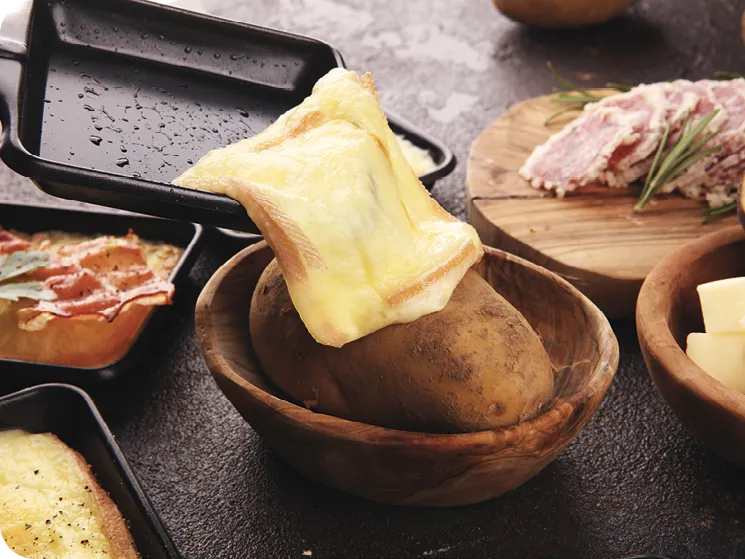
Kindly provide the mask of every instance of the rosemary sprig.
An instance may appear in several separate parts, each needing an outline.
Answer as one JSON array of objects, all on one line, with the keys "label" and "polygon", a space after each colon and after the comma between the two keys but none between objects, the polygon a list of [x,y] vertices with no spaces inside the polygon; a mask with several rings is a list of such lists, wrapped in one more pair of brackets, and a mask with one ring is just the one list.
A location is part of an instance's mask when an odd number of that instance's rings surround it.
[{"label": "rosemary sprig", "polygon": [[[551,100],[556,103],[567,105],[567,107],[556,112],[551,115],[545,120],[544,125],[548,125],[554,120],[563,114],[574,111],[580,111],[584,109],[585,105],[602,100],[606,95],[600,95],[589,92],[572,83],[558,73],[550,61],[546,63],[549,70],[559,84],[565,88],[565,90],[554,88],[556,94]],[[626,85],[610,82],[605,85],[609,88],[615,89],[621,92],[631,91],[631,87]]]},{"label": "rosemary sprig", "polygon": [[745,74],[733,72],[725,71],[714,71],[714,77],[719,80],[728,80],[741,78],[745,78]]},{"label": "rosemary sprig", "polygon": [[737,201],[733,201],[723,206],[716,208],[711,208],[706,210],[705,215],[702,221],[703,224],[706,224],[718,218],[729,214],[733,212],[737,211]]},{"label": "rosemary sprig", "polygon": [[[10,254],[0,255],[0,282],[5,282],[47,265],[49,254],[42,251],[17,251]],[[53,291],[46,288],[43,283],[36,281],[14,283],[0,283],[0,298],[16,302],[20,298],[24,298],[47,301],[56,299],[58,295]]]},{"label": "rosemary sprig", "polygon": [[611,89],[615,89],[620,92],[627,92],[631,91],[632,87],[624,84],[622,84],[615,82],[607,82],[606,87]]},{"label": "rosemary sprig", "polygon": [[723,146],[719,145],[701,150],[703,146],[719,133],[718,129],[707,134],[702,138],[698,138],[720,110],[714,109],[701,119],[694,127],[691,123],[690,113],[684,123],[679,137],[667,154],[663,156],[664,151],[670,131],[670,124],[668,123],[644,185],[642,192],[634,208],[634,212],[641,212],[651,198],[655,195],[671,180],[679,175],[699,160],[719,150]]}]

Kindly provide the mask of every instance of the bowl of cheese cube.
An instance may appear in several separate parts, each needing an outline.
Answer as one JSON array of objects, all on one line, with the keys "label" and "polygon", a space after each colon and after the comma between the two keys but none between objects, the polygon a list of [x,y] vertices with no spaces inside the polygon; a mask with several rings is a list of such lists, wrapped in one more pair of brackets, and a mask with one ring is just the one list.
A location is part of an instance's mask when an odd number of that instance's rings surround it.
[{"label": "bowl of cheese cube", "polygon": [[732,226],[704,236],[684,246],[660,262],[646,278],[639,295],[636,317],[639,340],[646,364],[658,390],[683,424],[706,445],[736,465],[745,468],[745,230],[739,226]]}]

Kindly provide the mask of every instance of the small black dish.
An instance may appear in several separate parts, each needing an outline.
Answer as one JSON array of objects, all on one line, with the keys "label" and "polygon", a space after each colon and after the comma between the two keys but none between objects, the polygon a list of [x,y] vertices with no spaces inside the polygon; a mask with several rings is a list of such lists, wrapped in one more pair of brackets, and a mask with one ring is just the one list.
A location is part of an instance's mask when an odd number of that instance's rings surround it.
[{"label": "small black dish", "polygon": [[[169,278],[176,288],[175,301],[179,296],[179,287],[197,256],[196,249],[201,238],[203,229],[200,225],[137,215],[54,207],[45,205],[30,205],[7,203],[0,203],[0,226],[6,229],[13,229],[27,233],[33,233],[53,230],[90,235],[125,235],[131,229],[144,240],[164,242],[183,248],[184,252]],[[112,379],[130,369],[145,352],[150,338],[154,335],[170,307],[156,307],[129,350],[120,360],[101,368],[80,368],[0,358],[0,382],[6,377],[17,387],[48,382],[62,382],[84,386]]]},{"label": "small black dish", "polygon": [[0,430],[18,428],[33,433],[52,433],[70,447],[82,455],[91,468],[98,482],[114,501],[126,522],[142,559],[179,559],[178,554],[166,530],[127,462],[91,398],[80,389],[64,384],[46,384],[16,392],[0,398]]}]

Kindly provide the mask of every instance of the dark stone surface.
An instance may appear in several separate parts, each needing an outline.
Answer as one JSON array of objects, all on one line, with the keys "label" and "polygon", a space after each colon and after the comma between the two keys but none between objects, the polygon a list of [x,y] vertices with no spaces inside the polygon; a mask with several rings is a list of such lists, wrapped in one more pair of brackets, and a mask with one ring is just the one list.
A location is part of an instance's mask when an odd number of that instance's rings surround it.
[{"label": "dark stone surface", "polygon": [[[185,559],[302,557],[308,549],[314,557],[449,557],[610,559],[631,554],[658,553],[689,559],[745,558],[745,475],[705,449],[684,430],[655,391],[642,361],[632,321],[613,324],[622,349],[619,372],[601,409],[569,449],[533,480],[500,499],[474,506],[441,510],[393,508],[362,501],[308,482],[269,451],[219,391],[205,368],[194,336],[193,307],[202,286],[218,266],[237,249],[221,236],[210,238],[184,287],[178,294],[171,324],[154,340],[152,356],[134,373],[94,392],[95,398]],[[552,83],[542,64],[550,58],[565,75],[596,85],[612,80],[626,83],[710,76],[714,70],[745,71],[745,51],[740,38],[739,19],[745,3],[720,0],[647,0],[616,22],[579,32],[542,32],[525,29],[500,17],[487,0],[385,2],[328,0],[207,0],[202,3],[220,15],[311,34],[336,44],[353,70],[372,70],[385,104],[447,141],[461,160],[456,172],[436,186],[435,195],[450,211],[464,217],[463,187],[467,149],[477,134],[510,105],[523,98],[549,91]],[[54,202],[0,165],[0,198]]]}]

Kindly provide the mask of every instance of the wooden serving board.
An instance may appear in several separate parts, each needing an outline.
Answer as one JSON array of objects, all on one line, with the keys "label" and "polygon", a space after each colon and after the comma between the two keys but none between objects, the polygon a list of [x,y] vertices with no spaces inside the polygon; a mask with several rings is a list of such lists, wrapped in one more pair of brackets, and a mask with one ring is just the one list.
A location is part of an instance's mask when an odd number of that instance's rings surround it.
[{"label": "wooden serving board", "polygon": [[545,127],[544,121],[561,107],[546,96],[527,100],[512,107],[480,135],[472,145],[467,164],[467,192],[469,220],[477,230],[484,244],[504,250],[532,261],[559,274],[585,293],[610,317],[616,318],[634,315],[636,299],[643,281],[655,264],[684,244],[701,236],[737,223],[734,214],[704,225],[701,221],[707,204],[674,195],[655,197],[641,213],[632,212],[640,187],[621,189],[598,187],[560,199],[550,192],[533,188],[517,172],[535,147],[542,143],[581,113],[569,113]]}]

